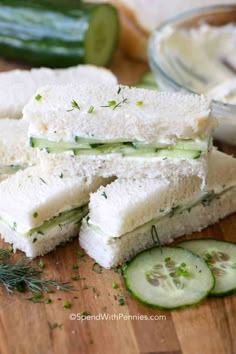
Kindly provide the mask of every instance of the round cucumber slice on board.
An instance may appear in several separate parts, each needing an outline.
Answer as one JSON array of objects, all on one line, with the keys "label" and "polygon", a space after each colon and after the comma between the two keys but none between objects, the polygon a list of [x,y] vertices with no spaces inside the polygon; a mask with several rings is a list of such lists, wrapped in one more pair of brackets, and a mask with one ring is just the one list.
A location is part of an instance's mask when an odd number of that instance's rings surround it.
[{"label": "round cucumber slice on board", "polygon": [[192,239],[194,240],[189,240],[178,243],[178,246],[188,249],[195,253],[204,259],[212,270],[214,274],[215,278],[215,285],[210,294],[210,295],[215,296],[222,296],[236,292],[236,243],[232,243],[227,241],[223,241],[212,239]]},{"label": "round cucumber slice on board", "polygon": [[212,272],[204,260],[191,252],[183,248],[163,246],[150,249],[139,254],[131,261],[125,270],[124,275],[125,284],[128,291],[141,302],[149,306],[164,309],[171,310],[195,304],[199,302],[207,296],[213,287],[215,280]]}]

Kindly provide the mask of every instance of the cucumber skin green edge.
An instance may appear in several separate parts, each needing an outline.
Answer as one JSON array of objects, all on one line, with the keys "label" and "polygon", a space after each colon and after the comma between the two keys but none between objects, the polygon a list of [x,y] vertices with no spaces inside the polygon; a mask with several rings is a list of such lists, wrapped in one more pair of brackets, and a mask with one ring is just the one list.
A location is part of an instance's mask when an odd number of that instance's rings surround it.
[{"label": "cucumber skin green edge", "polygon": [[[11,60],[18,60],[35,66],[60,67],[62,68],[79,64],[89,64],[86,60],[86,36],[88,32],[90,20],[96,10],[103,7],[109,9],[110,13],[114,13],[114,26],[116,26],[116,36],[114,36],[114,45],[110,52],[110,56],[102,65],[108,65],[112,58],[118,40],[119,28],[119,21],[117,11],[112,5],[104,3],[98,4],[91,3],[89,4],[72,2],[71,5],[65,2],[53,3],[52,1],[34,0],[31,1],[27,0],[20,1],[12,0],[0,0],[0,24],[6,33],[0,33],[0,54]],[[22,18],[21,13],[26,13],[28,19]],[[50,24],[51,18],[52,16],[54,21]],[[40,24],[37,18],[41,18]],[[17,44],[13,43],[17,40]],[[17,22],[17,29],[15,27]]]},{"label": "cucumber skin green edge", "polygon": [[[191,239],[179,242],[175,245],[178,247],[183,248],[185,247],[181,247],[177,245],[180,244],[184,242],[188,242],[200,240],[202,241],[205,240],[212,240],[218,242],[222,242],[232,244],[236,244],[236,243],[230,241],[224,240],[220,240],[212,238],[194,238],[196,239]],[[226,292],[217,294],[213,294],[209,293],[208,296],[208,297],[213,298],[218,298],[218,297],[222,298],[227,296],[234,295],[236,292],[236,287]],[[213,286],[212,290],[214,288]],[[192,253],[194,253],[193,251]]]},{"label": "cucumber skin green edge", "polygon": [[[126,274],[128,266],[124,271],[124,281],[126,289],[131,295],[141,303],[146,306],[152,308],[163,310],[172,311],[179,310],[196,305],[200,303],[208,297],[211,290],[214,288],[215,284],[215,278],[214,274],[210,268],[205,260],[201,257],[200,257],[191,251],[187,250],[194,255],[201,259],[207,266],[212,274],[213,284],[212,288],[210,289],[208,293],[198,301],[194,303],[180,306],[176,307],[170,307],[172,308],[150,304],[146,302],[141,299],[129,289],[128,281]],[[132,259],[130,263],[136,259],[141,254],[150,250],[154,248],[152,247],[150,248],[145,250],[139,253]],[[174,246],[175,247],[170,246],[166,246],[164,247],[175,248],[180,248],[186,250],[182,247]]]}]

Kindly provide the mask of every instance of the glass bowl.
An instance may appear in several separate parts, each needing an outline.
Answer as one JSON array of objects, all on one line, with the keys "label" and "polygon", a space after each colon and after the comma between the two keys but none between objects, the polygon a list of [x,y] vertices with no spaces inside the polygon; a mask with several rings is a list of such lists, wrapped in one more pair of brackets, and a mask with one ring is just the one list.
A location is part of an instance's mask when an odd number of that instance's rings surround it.
[{"label": "glass bowl", "polygon": [[[168,71],[166,67],[162,64],[162,58],[158,55],[156,50],[158,41],[164,30],[170,26],[172,29],[189,28],[195,28],[204,23],[214,26],[220,26],[232,23],[236,23],[236,5],[220,5],[218,6],[212,6],[196,9],[182,14],[165,22],[153,32],[149,40],[148,49],[148,55],[150,66],[153,72],[160,90],[169,91],[177,91],[197,93],[187,86],[186,83],[173,77],[173,67]],[[221,141],[236,145],[236,105],[214,100],[212,100],[212,113],[219,121],[219,126],[215,132],[215,137]]]}]

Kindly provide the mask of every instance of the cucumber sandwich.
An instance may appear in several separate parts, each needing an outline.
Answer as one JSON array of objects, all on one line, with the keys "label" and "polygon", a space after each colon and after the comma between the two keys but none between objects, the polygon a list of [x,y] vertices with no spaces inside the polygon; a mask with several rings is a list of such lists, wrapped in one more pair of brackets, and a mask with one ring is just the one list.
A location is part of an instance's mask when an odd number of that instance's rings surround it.
[{"label": "cucumber sandwich", "polygon": [[[40,96],[40,100],[35,100],[34,96],[23,110],[24,119],[29,122],[29,135],[31,146],[46,151],[42,159],[48,169],[60,169],[62,165],[75,173],[82,172],[89,175],[99,174],[105,177],[114,176],[127,178],[146,177],[154,178],[160,176],[169,177],[178,173],[185,175],[198,175],[201,179],[205,178],[207,163],[206,159],[207,153],[211,146],[211,135],[216,122],[209,114],[210,110],[210,103],[202,96],[190,94],[184,95],[177,93],[165,93],[137,88],[112,85],[96,85],[80,84],[82,85],[50,86],[39,89],[36,94]],[[53,158],[56,153],[58,158]]]},{"label": "cucumber sandwich", "polygon": [[28,146],[28,139],[27,137],[28,123],[22,120],[10,119],[0,119],[0,177],[0,181],[15,173],[19,170],[24,169],[29,166],[33,165],[37,163],[37,151],[36,151]]},{"label": "cucumber sandwich", "polygon": [[96,190],[101,184],[105,183],[105,179],[99,177],[89,178],[77,176],[78,177],[64,177],[62,173],[59,175],[45,175],[41,172],[39,166],[34,166],[18,172],[4,181],[0,185],[0,232],[5,241],[13,244],[14,249],[18,249],[26,253],[27,257],[34,257],[45,254],[53,249],[59,244],[77,235],[82,217],[86,215],[89,193]]},{"label": "cucumber sandwich", "polygon": [[217,151],[213,150],[209,157],[208,172],[205,191],[201,189],[201,182],[198,177],[186,176],[180,176],[174,182],[166,179],[139,179],[133,180],[123,179],[117,180],[105,187],[100,187],[97,192],[91,194],[89,206],[89,214],[83,221],[79,239],[81,245],[92,258],[101,265],[107,268],[115,266],[131,258],[139,252],[155,245],[169,243],[177,237],[200,230],[236,211],[236,160],[230,156]]},{"label": "cucumber sandwich", "polygon": [[[99,82],[111,84],[116,84],[117,82],[116,77],[108,70],[104,68],[100,68],[90,65],[79,65],[71,68],[63,69],[36,68],[29,70],[14,70],[0,73],[0,118],[10,117],[11,118],[21,118],[23,108],[34,94],[38,88],[44,85],[75,83],[83,81],[92,82],[94,83]],[[41,99],[38,95],[37,100]]]}]

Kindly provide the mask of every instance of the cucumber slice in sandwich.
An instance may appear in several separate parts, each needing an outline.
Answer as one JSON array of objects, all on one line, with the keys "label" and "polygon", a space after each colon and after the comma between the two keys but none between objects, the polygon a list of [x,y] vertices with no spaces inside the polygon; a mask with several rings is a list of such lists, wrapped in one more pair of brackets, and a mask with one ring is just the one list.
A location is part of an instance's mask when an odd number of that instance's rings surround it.
[{"label": "cucumber slice in sandwich", "polygon": [[207,150],[207,142],[202,143],[203,150],[199,150],[201,147],[197,143],[189,141],[188,142],[182,141],[178,141],[176,145],[160,144],[145,144],[137,142],[119,142],[99,143],[98,140],[94,142],[93,140],[85,139],[76,139],[77,142],[52,141],[35,137],[30,137],[30,146],[35,148],[44,149],[49,153],[57,153],[65,151],[72,151],[76,156],[91,155],[91,156],[96,155],[119,154],[124,157],[161,157],[165,158],[166,157],[188,159],[196,159],[200,157],[203,151],[208,151]]},{"label": "cucumber slice in sandwich", "polygon": [[199,303],[201,301],[206,298],[214,286],[215,280],[212,272],[205,261],[201,258],[189,251],[181,248],[163,246],[147,250],[137,255],[128,265],[124,272],[125,285],[128,291],[137,299],[144,304],[162,309],[171,310],[177,309]]},{"label": "cucumber slice in sandwich", "polygon": [[192,239],[194,240],[189,240],[178,243],[177,246],[182,247],[191,251],[203,258],[207,263],[212,270],[214,274],[216,281],[214,287],[209,294],[212,296],[222,296],[230,294],[236,292],[236,243],[226,241],[222,241],[213,239]]}]

